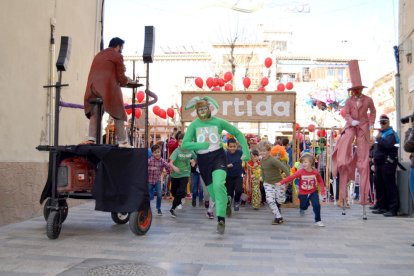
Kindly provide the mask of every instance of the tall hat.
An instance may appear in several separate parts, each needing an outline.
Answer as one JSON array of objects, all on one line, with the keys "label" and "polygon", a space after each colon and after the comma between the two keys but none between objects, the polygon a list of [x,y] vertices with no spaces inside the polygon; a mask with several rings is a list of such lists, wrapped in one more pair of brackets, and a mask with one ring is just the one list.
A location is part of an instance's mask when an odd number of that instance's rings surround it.
[{"label": "tall hat", "polygon": [[358,60],[350,60],[348,63],[348,67],[349,69],[352,86],[353,87],[348,88],[348,91],[353,89],[356,88],[365,88],[367,87],[362,85],[362,84],[360,72],[359,67]]}]

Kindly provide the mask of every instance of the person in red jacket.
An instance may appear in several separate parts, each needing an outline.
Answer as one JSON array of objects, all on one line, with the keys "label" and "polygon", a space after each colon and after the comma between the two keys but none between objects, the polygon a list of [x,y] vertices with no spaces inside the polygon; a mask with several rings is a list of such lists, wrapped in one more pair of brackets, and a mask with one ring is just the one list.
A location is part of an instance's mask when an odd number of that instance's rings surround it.
[{"label": "person in red jacket", "polygon": [[124,43],[122,39],[115,37],[110,40],[109,47],[99,52],[94,58],[90,70],[84,96],[84,109],[86,117],[90,120],[88,138],[83,144],[94,144],[96,139],[97,127],[97,105],[92,105],[88,102],[94,98],[102,98],[103,102],[103,109],[111,116],[115,119],[115,129],[118,143],[120,147],[131,147],[128,142],[126,131],[123,123],[128,120],[125,110],[121,88],[128,85],[133,86],[137,85],[136,82],[127,77],[125,74],[126,69],[123,60],[122,51]]},{"label": "person in red jacket", "polygon": [[321,208],[319,200],[318,190],[318,186],[320,187],[320,191],[322,195],[326,194],[324,183],[322,178],[318,171],[314,168],[315,164],[315,159],[313,155],[309,153],[304,153],[300,159],[300,163],[302,164],[302,168],[292,175],[285,178],[275,185],[280,185],[289,183],[298,178],[299,180],[299,190],[298,197],[300,201],[300,215],[304,216],[304,212],[310,205],[309,200],[312,204],[313,209],[315,216],[315,225],[321,227],[325,226],[321,220],[321,216],[320,212]]}]

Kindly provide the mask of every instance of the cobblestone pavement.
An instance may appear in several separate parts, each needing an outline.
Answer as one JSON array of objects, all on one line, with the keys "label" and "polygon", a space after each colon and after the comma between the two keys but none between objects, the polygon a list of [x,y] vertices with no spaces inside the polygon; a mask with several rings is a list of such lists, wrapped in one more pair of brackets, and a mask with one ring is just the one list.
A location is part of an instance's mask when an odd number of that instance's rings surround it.
[{"label": "cobblestone pavement", "polygon": [[341,210],[333,204],[322,206],[322,219],[326,227],[314,226],[312,209],[307,210],[305,216],[300,216],[297,208],[282,208],[285,224],[272,225],[272,214],[266,206],[257,211],[249,207],[243,207],[226,220],[226,230],[224,236],[216,233],[216,220],[206,219],[204,206],[192,207],[189,200],[182,210],[177,210],[177,218],[170,217],[168,211],[171,203],[164,199],[162,204],[163,216],[154,215],[151,228],[145,236],[137,236],[132,233],[127,225],[118,225],[114,224],[109,213],[94,211],[94,201],[87,200],[84,204],[69,209],[69,214],[58,239],[50,241],[46,235],[46,221],[41,217],[0,227],[0,275],[218,275],[410,275],[414,275],[414,249],[411,245],[414,241],[414,217],[403,216],[387,218],[381,215],[368,214],[368,220],[362,220],[362,206],[352,205],[345,216],[341,215]]}]

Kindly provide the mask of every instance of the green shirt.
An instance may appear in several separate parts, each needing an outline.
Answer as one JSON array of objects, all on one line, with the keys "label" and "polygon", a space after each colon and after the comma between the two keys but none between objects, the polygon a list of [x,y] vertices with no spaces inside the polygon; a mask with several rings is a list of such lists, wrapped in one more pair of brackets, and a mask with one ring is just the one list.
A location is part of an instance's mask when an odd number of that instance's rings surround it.
[{"label": "green shirt", "polygon": [[180,147],[177,147],[173,152],[170,157],[170,160],[173,161],[174,166],[178,167],[179,168],[179,172],[177,173],[172,170],[171,171],[170,176],[173,178],[189,177],[191,172],[191,168],[190,161],[192,159],[196,160],[196,154],[192,151],[184,150]]},{"label": "green shirt", "polygon": [[246,140],[242,132],[234,126],[225,120],[214,116],[209,119],[204,121],[197,118],[191,123],[187,129],[183,140],[182,147],[184,149],[197,151],[197,154],[202,154],[217,150],[223,147],[221,140],[221,134],[224,130],[233,135],[234,135],[240,144],[241,145],[245,161],[249,160],[250,156],[248,145]]},{"label": "green shirt", "polygon": [[274,184],[282,180],[282,176],[281,173],[283,172],[288,176],[290,175],[290,171],[289,167],[279,160],[271,156],[270,156],[266,159],[262,159],[261,162],[261,170],[263,181],[270,184]]}]

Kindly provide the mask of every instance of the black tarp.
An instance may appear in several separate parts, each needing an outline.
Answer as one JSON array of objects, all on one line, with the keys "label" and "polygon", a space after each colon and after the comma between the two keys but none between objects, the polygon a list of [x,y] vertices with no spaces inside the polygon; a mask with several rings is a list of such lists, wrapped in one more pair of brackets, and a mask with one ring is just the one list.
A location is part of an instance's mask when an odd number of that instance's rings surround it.
[{"label": "black tarp", "polygon": [[48,178],[40,198],[41,205],[45,199],[52,197],[52,184],[53,154],[56,153],[57,157],[57,165],[65,158],[77,156],[83,156],[96,165],[96,177],[92,192],[92,196],[95,200],[95,210],[110,212],[130,212],[140,210],[145,206],[149,206],[149,195],[147,185],[147,176],[148,150],[143,148],[126,149],[111,145],[78,145],[74,146],[69,146],[47,147],[49,151],[49,163]]}]

